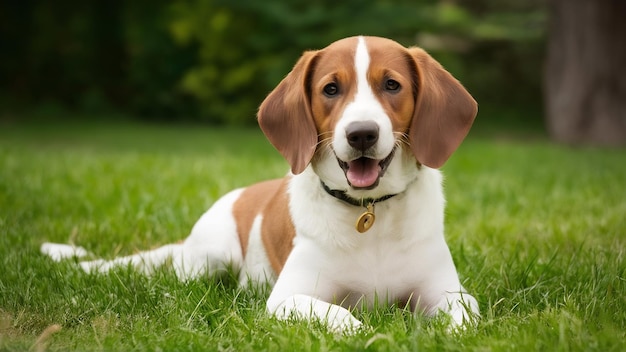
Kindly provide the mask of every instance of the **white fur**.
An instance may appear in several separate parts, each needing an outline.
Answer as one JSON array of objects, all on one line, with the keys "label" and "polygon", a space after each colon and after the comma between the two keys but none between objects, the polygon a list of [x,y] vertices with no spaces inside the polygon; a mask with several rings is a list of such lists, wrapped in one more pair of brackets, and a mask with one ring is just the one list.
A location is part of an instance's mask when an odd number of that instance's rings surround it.
[{"label": "white fur", "polygon": [[239,276],[241,285],[246,286],[250,280],[255,283],[266,282],[273,284],[276,280],[276,275],[273,271],[266,253],[264,249],[261,237],[261,226],[263,218],[259,215],[254,220],[248,239],[246,254],[242,269]]},{"label": "white fur", "polygon": [[71,245],[59,244],[46,242],[41,245],[40,250],[43,254],[50,256],[53,260],[58,261],[65,259],[74,257],[79,258],[86,256],[89,253],[82,247],[78,247]]},{"label": "white fur", "polygon": [[[250,231],[246,258],[243,257],[232,208],[243,190],[235,190],[217,201],[198,221],[184,243],[168,245],[149,251],[108,261],[81,262],[83,269],[105,271],[117,265],[133,265],[147,272],[171,258],[174,268],[181,279],[196,277],[204,273],[212,274],[224,269],[226,263],[240,270],[241,284],[247,284],[248,280],[276,282],[267,302],[268,311],[280,318],[321,319],[333,330],[350,332],[362,324],[350,311],[356,308],[371,307],[377,302],[405,301],[412,309],[432,315],[442,311],[450,315],[454,324],[459,325],[471,319],[471,313],[478,314],[478,303],[462,287],[444,237],[444,200],[441,175],[438,170],[418,166],[412,154],[399,147],[379,185],[373,190],[351,190],[333,152],[328,150],[319,154],[303,173],[291,177],[288,188],[290,213],[296,232],[292,250],[281,272],[276,279],[261,240],[262,216],[257,216]],[[370,59],[364,39],[360,37],[355,56],[358,88],[354,100],[347,106],[335,128],[332,146],[338,157],[348,160],[353,152],[346,141],[345,128],[349,122],[371,120],[378,124],[380,136],[375,149],[380,160],[390,153],[395,144],[391,123],[367,82],[366,75]],[[352,197],[379,197],[389,194],[398,195],[375,205],[376,222],[365,234],[358,234],[353,224],[364,209],[350,205],[327,194],[320,185],[320,179],[332,188],[347,190]]]}]

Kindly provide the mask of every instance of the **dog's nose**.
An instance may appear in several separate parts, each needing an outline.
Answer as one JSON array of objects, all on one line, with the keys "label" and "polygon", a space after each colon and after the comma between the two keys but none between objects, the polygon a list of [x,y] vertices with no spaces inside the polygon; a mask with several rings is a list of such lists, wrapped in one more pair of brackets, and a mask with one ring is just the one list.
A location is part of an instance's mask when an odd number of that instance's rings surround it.
[{"label": "dog's nose", "polygon": [[379,129],[378,125],[374,122],[370,121],[357,121],[349,124],[346,128],[346,137],[348,141],[349,145],[358,150],[365,151],[376,143],[378,139],[379,135]]}]

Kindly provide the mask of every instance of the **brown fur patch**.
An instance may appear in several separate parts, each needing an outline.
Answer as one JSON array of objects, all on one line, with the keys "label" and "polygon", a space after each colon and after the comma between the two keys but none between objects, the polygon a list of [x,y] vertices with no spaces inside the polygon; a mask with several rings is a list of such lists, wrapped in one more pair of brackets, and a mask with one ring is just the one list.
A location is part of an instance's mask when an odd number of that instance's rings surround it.
[{"label": "brown fur patch", "polygon": [[[356,92],[356,73],[354,65],[354,56],[356,51],[357,37],[333,43],[325,49],[319,52],[316,66],[314,72],[311,73],[310,92],[311,107],[313,112],[313,117],[319,136],[318,141],[332,138],[332,132],[344,109],[347,104],[352,101]],[[335,96],[329,97],[324,94],[324,87],[330,83],[335,83],[339,93]]]},{"label": "brown fur patch", "polygon": [[295,231],[289,212],[289,200],[287,189],[289,177],[277,179],[254,184],[245,189],[233,206],[233,213],[237,226],[237,230],[244,257],[246,254],[249,241],[249,236],[254,220],[258,215],[262,215],[261,236],[263,244],[269,260],[276,274],[280,273],[291,250]]},{"label": "brown fur patch", "polygon": [[279,187],[267,205],[263,212],[263,219],[261,231],[262,240],[270,262],[276,274],[280,273],[293,247],[293,240],[295,236],[295,229],[290,215],[289,206],[289,197],[287,191],[288,182],[289,178],[284,178]]}]

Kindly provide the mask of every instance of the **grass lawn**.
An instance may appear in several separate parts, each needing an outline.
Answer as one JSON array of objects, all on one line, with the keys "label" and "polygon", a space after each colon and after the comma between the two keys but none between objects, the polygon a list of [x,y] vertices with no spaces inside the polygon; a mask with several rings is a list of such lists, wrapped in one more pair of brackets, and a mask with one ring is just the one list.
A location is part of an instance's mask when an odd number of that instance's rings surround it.
[{"label": "grass lawn", "polygon": [[188,350],[276,351],[375,350],[385,351],[420,350],[540,351],[571,350],[624,351],[626,342],[626,151],[555,146],[540,136],[510,137],[481,132],[480,124],[444,168],[447,199],[447,239],[465,287],[479,300],[482,314],[480,324],[463,332],[447,333],[441,323],[389,306],[356,314],[373,329],[350,336],[335,336],[316,323],[276,321],[263,312],[268,288],[241,290],[233,278],[211,278],[181,283],[167,267],[149,278],[124,268],[105,275],[84,274],[73,262],[55,263],[38,253],[42,241],[79,244],[98,256],[108,258],[184,239],[196,219],[221,195],[233,188],[284,175],[288,167],[257,129],[242,130],[172,125],[151,125],[121,121],[106,123],[86,120],[69,122],[0,122],[0,350],[66,350],[165,351]]}]

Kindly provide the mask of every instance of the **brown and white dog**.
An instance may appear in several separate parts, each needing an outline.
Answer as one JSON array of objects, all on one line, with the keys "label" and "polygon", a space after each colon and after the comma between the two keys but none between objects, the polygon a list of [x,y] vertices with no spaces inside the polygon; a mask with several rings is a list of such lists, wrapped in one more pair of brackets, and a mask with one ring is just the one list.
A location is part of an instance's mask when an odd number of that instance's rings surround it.
[{"label": "brown and white dog", "polygon": [[[262,103],[258,115],[259,124],[269,140],[291,165],[291,173],[283,178],[232,191],[217,201],[198,221],[184,242],[108,261],[99,260],[80,263],[85,270],[106,271],[115,266],[131,264],[147,272],[170,258],[179,278],[189,278],[222,270],[229,264],[240,270],[241,282],[269,282],[274,284],[266,310],[280,318],[319,319],[338,331],[352,330],[361,324],[351,313],[349,309],[372,305],[375,300],[392,303],[403,302],[415,310],[431,315],[441,311],[450,315],[453,324],[458,325],[478,314],[478,303],[462,287],[444,237],[444,201],[439,169],[467,135],[477,112],[477,104],[462,85],[420,48],[406,48],[391,40],[375,37],[352,37],[335,42],[322,50],[305,52],[293,69]],[[55,256],[58,245],[44,244],[42,251]]]}]

